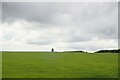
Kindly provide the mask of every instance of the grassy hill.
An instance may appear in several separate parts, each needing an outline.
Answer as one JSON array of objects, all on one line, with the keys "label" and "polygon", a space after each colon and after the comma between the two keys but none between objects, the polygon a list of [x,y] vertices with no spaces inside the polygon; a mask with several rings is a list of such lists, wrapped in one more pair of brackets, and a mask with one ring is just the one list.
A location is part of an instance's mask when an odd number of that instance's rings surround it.
[{"label": "grassy hill", "polygon": [[55,53],[47,52],[3,52],[3,78],[117,78],[118,76],[118,54],[109,53],[97,54],[91,54],[87,53],[77,52],[75,54],[70,52],[53,52]]}]

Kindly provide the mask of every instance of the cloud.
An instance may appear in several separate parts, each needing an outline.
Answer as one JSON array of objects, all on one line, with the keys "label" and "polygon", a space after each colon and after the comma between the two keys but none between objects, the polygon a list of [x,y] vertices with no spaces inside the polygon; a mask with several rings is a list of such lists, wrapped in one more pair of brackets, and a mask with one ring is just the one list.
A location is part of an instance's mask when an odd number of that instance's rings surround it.
[{"label": "cloud", "polygon": [[117,48],[117,41],[116,41],[118,37],[118,20],[117,22],[118,14],[117,10],[118,8],[117,3],[113,3],[107,2],[104,3],[100,2],[96,3],[84,2],[86,3],[78,2],[79,3],[71,2],[36,2],[3,2],[2,9],[3,7],[3,15],[2,17],[3,23],[0,28],[2,30],[0,39],[3,43],[4,48],[2,49],[14,49],[23,50],[47,50],[51,48],[51,47],[55,47],[58,50],[70,50],[75,49],[80,50],[78,49],[87,50],[94,50],[108,48]]},{"label": "cloud", "polygon": [[0,25],[2,21],[2,2],[0,0]]}]

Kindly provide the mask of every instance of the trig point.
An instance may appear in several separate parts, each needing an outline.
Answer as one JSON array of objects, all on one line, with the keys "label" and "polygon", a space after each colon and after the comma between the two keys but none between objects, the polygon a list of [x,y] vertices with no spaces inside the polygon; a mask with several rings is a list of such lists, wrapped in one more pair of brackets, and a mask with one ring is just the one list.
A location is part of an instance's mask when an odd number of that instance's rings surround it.
[{"label": "trig point", "polygon": [[54,52],[54,48],[53,49],[52,47],[51,52]]}]

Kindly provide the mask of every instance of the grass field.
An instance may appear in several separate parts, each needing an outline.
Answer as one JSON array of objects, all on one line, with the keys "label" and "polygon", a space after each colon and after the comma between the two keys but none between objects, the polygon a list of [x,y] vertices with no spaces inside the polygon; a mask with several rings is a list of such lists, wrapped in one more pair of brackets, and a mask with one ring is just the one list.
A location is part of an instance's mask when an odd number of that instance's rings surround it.
[{"label": "grass field", "polygon": [[0,52],[0,80],[2,77],[2,52]]},{"label": "grass field", "polygon": [[103,54],[87,53],[83,53],[75,52],[77,53],[61,52],[56,52],[52,53],[46,52],[4,52],[2,53],[3,59],[3,78],[117,78],[118,76],[118,54],[107,53]]}]

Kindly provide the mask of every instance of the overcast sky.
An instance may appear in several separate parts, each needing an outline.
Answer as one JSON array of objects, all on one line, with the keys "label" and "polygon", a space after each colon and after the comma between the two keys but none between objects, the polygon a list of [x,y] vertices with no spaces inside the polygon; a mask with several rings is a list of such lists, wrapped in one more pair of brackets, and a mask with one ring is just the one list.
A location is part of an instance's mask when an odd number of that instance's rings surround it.
[{"label": "overcast sky", "polygon": [[3,2],[2,5],[2,25],[0,22],[0,41],[2,44],[2,50],[32,50],[49,51],[52,49],[50,48],[55,48],[56,51],[75,50],[94,51],[101,49],[117,49],[118,47],[118,41],[117,43],[118,35],[118,7],[117,2],[65,2]]}]

